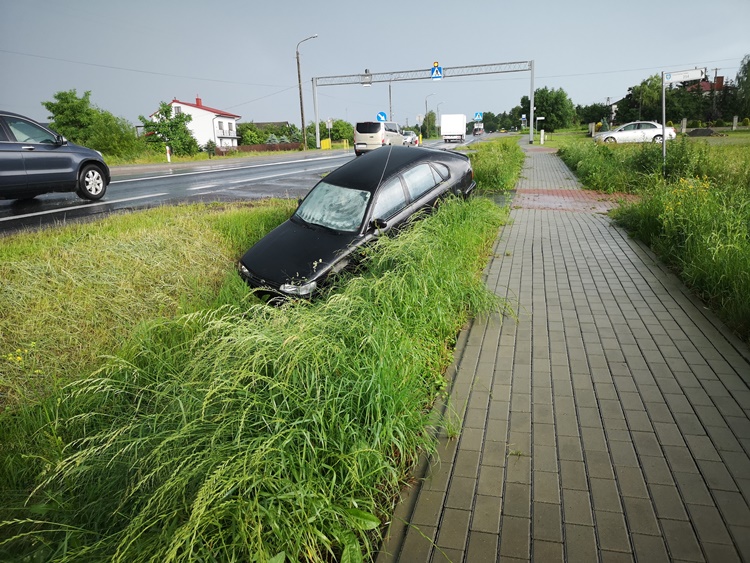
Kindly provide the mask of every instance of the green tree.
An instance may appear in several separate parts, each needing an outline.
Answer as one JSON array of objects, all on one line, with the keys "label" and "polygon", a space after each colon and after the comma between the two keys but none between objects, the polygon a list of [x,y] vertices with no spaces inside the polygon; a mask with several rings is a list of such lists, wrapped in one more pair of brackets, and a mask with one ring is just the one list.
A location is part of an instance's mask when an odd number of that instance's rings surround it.
[{"label": "green tree", "polygon": [[736,112],[740,118],[750,117],[750,55],[745,55],[742,61],[738,72],[736,78],[737,97],[736,102]]},{"label": "green tree", "polygon": [[185,113],[173,114],[173,109],[170,103],[161,101],[159,109],[154,115],[156,119],[152,120],[141,115],[139,118],[143,125],[146,138],[149,142],[161,143],[170,147],[172,154],[179,156],[191,156],[197,154],[200,150],[197,142],[187,125],[192,120],[191,116]]},{"label": "green tree", "polygon": [[588,124],[589,123],[597,123],[605,119],[609,122],[610,118],[610,106],[600,103],[597,103],[586,106],[576,106],[576,114],[578,123]]},{"label": "green tree", "polygon": [[97,150],[108,156],[124,157],[133,156],[140,152],[142,144],[135,134],[134,127],[124,118],[116,117],[111,113],[93,106],[90,101],[91,92],[87,91],[79,98],[74,88],[68,91],[61,91],[54,94],[54,101],[41,102],[43,106],[50,112],[51,128],[58,132],[71,141]]},{"label": "green tree", "polygon": [[53,95],[54,101],[48,101],[42,102],[43,107],[50,113],[50,127],[73,142],[87,145],[90,134],[90,129],[95,120],[96,111],[92,106],[90,101],[91,91],[86,91],[79,99],[76,89],[66,91],[59,91]]},{"label": "green tree", "polygon": [[[543,128],[550,133],[561,128],[572,127],[576,115],[575,108],[564,89],[549,89],[545,87],[534,91],[535,105],[534,118],[541,117],[545,118],[544,123],[539,125]],[[521,105],[524,109],[523,113],[527,114],[527,119],[531,119],[530,104],[530,100],[528,96],[522,96]]]},{"label": "green tree", "polygon": [[260,131],[256,124],[252,122],[240,123],[237,126],[237,132],[240,138],[240,145],[252,145],[263,144],[268,136],[268,134]]},{"label": "green tree", "polygon": [[421,133],[425,139],[437,134],[436,123],[436,114],[433,110],[428,111],[423,120],[421,127]]}]

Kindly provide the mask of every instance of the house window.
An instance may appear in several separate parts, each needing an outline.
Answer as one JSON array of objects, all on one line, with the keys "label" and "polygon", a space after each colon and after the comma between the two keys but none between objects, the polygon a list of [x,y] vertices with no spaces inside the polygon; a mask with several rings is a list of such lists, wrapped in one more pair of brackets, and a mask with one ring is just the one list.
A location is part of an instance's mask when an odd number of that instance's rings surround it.
[{"label": "house window", "polygon": [[228,123],[228,131],[231,133],[233,130],[233,123],[229,122]]},{"label": "house window", "polygon": [[223,132],[224,130],[223,123],[222,121],[218,121],[218,127],[219,131]]},{"label": "house window", "polygon": [[181,114],[182,112],[182,108],[179,106],[174,106],[174,115],[177,116]]}]

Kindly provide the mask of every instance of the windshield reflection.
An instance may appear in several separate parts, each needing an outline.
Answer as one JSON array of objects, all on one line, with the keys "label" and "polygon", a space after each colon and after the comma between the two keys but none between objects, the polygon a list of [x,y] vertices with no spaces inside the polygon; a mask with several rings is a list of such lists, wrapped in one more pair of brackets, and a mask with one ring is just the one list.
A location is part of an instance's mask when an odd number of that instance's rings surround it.
[{"label": "windshield reflection", "polygon": [[321,226],[341,232],[357,232],[361,226],[371,194],[367,191],[357,190],[320,182],[308,195],[300,205],[294,216],[309,224]]}]

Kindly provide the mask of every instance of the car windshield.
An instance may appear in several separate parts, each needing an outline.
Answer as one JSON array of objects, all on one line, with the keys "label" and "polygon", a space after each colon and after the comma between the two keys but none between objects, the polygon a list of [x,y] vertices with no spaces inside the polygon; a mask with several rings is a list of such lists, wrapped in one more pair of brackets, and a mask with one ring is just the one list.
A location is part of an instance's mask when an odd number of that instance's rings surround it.
[{"label": "car windshield", "polygon": [[309,224],[316,225],[343,232],[357,232],[363,220],[371,194],[367,191],[353,189],[320,182],[301,203],[294,216]]}]

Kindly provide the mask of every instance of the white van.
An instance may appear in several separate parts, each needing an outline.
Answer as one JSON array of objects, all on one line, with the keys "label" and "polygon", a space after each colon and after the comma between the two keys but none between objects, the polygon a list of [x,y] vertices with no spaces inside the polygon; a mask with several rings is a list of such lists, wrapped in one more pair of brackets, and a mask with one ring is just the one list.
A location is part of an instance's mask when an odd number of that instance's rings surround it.
[{"label": "white van", "polygon": [[354,135],[354,149],[357,156],[380,147],[388,145],[404,145],[404,140],[399,125],[394,122],[359,122],[355,124]]}]

